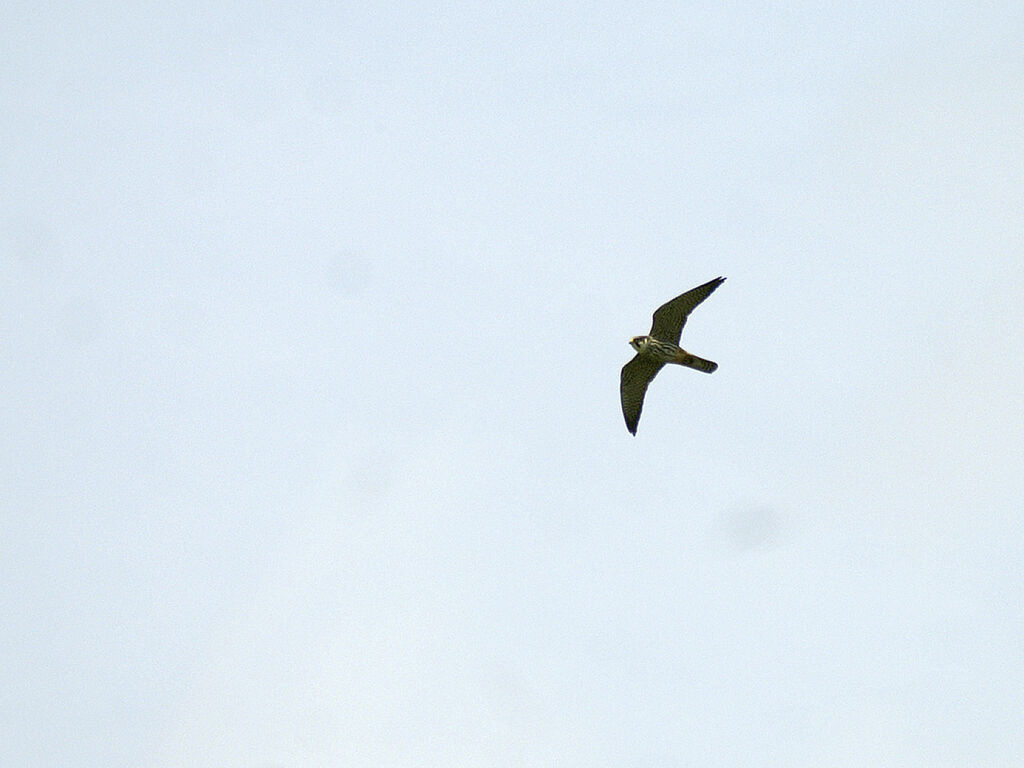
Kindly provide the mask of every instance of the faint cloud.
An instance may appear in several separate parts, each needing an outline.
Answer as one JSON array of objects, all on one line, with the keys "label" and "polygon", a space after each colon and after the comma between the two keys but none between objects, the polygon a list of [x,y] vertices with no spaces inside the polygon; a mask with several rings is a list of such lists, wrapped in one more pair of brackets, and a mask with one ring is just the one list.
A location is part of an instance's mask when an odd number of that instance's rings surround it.
[{"label": "faint cloud", "polygon": [[386,494],[394,484],[400,459],[398,450],[393,447],[380,446],[365,449],[355,456],[348,472],[348,480],[357,492],[368,498],[378,499]]},{"label": "faint cloud", "polygon": [[3,252],[10,255],[24,264],[37,269],[50,270],[60,263],[61,257],[59,240],[53,227],[47,219],[37,216],[16,216],[3,221],[0,237]]},{"label": "faint cloud", "polygon": [[724,516],[723,525],[727,539],[737,550],[751,550],[772,548],[779,543],[784,529],[783,521],[778,513],[769,507],[759,506],[750,506],[733,510]]},{"label": "faint cloud", "polygon": [[371,260],[363,253],[341,252],[330,258],[324,269],[324,277],[325,281],[331,289],[345,296],[354,296],[362,292],[370,283],[372,272]]},{"label": "faint cloud", "polygon": [[57,334],[60,340],[67,344],[74,346],[84,345],[96,339],[102,331],[104,325],[102,315],[96,303],[91,299],[85,297],[66,301],[61,309],[57,324]]}]

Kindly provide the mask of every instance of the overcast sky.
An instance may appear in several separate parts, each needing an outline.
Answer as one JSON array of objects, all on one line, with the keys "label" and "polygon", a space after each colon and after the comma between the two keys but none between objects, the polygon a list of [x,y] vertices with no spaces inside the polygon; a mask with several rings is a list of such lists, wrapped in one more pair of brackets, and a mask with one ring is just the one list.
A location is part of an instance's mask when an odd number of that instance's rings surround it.
[{"label": "overcast sky", "polygon": [[[483,766],[1018,766],[1024,763],[1024,11],[1021,3],[472,3],[13,4],[0,13],[0,751],[4,767],[245,768]],[[659,303],[721,274],[729,279],[689,318],[682,346],[720,364],[713,376],[673,367],[652,383],[636,438],[627,433],[618,402],[619,371]]]}]

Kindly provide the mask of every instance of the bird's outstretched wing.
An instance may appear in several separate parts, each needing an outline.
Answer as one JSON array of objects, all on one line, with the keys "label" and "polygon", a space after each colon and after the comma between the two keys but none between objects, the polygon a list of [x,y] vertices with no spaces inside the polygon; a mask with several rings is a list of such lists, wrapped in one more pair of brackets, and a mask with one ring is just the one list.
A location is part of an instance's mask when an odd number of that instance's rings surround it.
[{"label": "bird's outstretched wing", "polygon": [[628,430],[635,436],[646,390],[650,382],[664,365],[643,355],[638,354],[622,368],[620,383],[620,394],[622,409]]},{"label": "bird's outstretched wing", "polygon": [[719,277],[684,293],[661,306],[654,313],[650,336],[660,340],[678,344],[688,315],[697,306],[713,292],[726,278]]}]

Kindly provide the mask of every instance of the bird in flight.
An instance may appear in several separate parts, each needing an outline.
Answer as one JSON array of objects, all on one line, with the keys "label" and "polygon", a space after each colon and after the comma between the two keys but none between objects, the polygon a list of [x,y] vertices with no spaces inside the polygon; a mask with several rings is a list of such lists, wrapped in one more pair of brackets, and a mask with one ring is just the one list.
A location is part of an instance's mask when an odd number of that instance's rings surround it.
[{"label": "bird in flight", "polygon": [[717,363],[692,355],[678,346],[683,327],[690,312],[709,296],[726,278],[719,277],[686,292],[664,304],[654,312],[652,326],[648,335],[635,337],[629,342],[637,352],[636,356],[621,369],[620,392],[622,409],[628,430],[635,435],[642,409],[645,393],[649,384],[666,363],[677,364],[711,374],[718,368]]}]

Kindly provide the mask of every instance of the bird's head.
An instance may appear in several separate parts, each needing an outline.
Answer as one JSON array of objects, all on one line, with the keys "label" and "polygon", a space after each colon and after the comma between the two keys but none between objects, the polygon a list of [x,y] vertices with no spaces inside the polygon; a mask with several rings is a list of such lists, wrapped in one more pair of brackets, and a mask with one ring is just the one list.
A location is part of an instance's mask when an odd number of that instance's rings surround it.
[{"label": "bird's head", "polygon": [[648,337],[646,336],[638,336],[632,338],[629,343],[637,352],[642,352],[647,345]]}]

